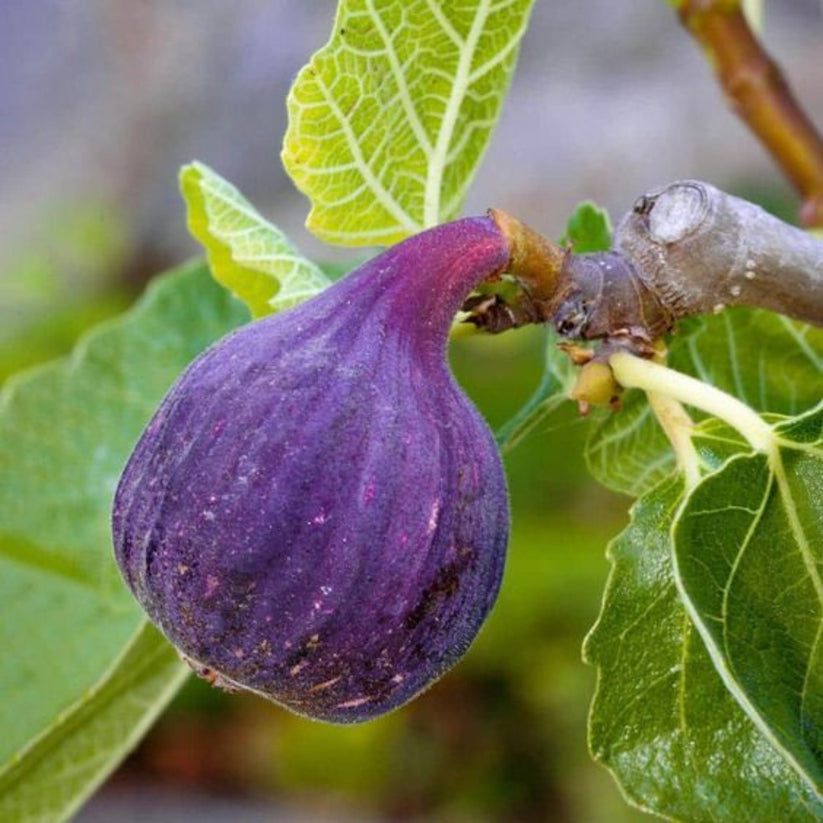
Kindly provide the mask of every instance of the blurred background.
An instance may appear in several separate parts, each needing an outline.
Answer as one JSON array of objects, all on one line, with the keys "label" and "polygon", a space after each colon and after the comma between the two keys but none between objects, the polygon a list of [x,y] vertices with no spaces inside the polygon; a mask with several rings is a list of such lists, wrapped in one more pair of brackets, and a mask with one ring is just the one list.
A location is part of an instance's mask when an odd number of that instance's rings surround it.
[{"label": "blurred background", "polygon": [[[581,455],[585,427],[569,407],[508,456],[514,525],[507,573],[499,605],[466,659],[423,697],[397,713],[362,726],[338,729],[299,719],[254,698],[227,697],[193,679],[131,758],[78,816],[80,821],[458,821],[631,821],[645,818],[625,805],[607,773],[588,759],[585,736],[586,713],[595,677],[579,658],[582,639],[595,619],[608,570],[604,546],[625,524],[628,503],[589,481]],[[82,329],[129,306],[151,276],[199,252],[187,233],[175,177],[181,164],[198,158],[230,180],[307,253],[326,260],[351,260],[353,253],[322,246],[301,227],[308,207],[281,170],[278,153],[285,126],[285,95],[298,69],[328,37],[335,5],[331,0],[237,0],[227,3],[187,0],[43,0],[27,3],[4,1],[0,5],[0,376],[67,352]],[[701,55],[662,0],[582,0],[578,3],[537,2],[508,101],[465,210],[472,214],[494,205],[557,237],[577,201],[594,198],[618,218],[644,189],[681,177],[699,177],[760,202],[792,220],[797,201],[765,153],[726,107]],[[494,426],[503,423],[527,397],[540,373],[539,334],[533,330],[455,344],[452,358],[458,375]],[[812,117],[823,128],[823,7],[819,0],[775,0],[766,4],[765,40]]]}]

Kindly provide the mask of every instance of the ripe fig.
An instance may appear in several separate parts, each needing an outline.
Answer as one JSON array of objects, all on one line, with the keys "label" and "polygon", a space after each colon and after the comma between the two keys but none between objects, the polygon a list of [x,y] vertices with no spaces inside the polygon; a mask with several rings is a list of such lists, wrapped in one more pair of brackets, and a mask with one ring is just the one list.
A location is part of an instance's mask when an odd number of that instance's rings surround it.
[{"label": "ripe fig", "polygon": [[508,499],[501,462],[488,427],[452,378],[444,355],[453,315],[475,284],[502,271],[509,261],[507,239],[491,216],[459,220],[414,236],[372,259],[315,298],[287,312],[252,323],[221,340],[197,359],[173,386],[143,434],[124,471],[114,500],[113,529],[116,557],[128,585],[151,618],[191,664],[220,685],[255,692],[306,716],[342,723],[362,721],[403,704],[434,681],[466,652],[496,598],[503,570],[508,528]]}]

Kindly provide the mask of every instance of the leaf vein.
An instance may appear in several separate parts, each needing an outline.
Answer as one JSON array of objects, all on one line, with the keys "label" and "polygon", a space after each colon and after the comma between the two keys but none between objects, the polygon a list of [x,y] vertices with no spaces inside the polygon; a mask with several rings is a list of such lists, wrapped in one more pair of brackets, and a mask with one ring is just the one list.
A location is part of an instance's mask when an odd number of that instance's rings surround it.
[{"label": "leaf vein", "polygon": [[[398,62],[396,52],[382,18],[374,5],[373,0],[367,0],[367,7],[381,39],[385,45],[385,55],[398,90],[400,100],[408,123],[426,157],[430,159],[433,149],[431,141],[423,126],[411,95],[404,70]],[[402,28],[402,22],[398,29]]]},{"label": "leaf vein", "polygon": [[489,14],[490,0],[481,0],[478,7],[464,46],[460,53],[454,79],[431,160],[428,169],[426,189],[424,195],[424,225],[428,227],[436,225],[440,221],[441,190],[447,155],[452,141],[464,95],[469,85],[469,75],[475,52],[486,20]]},{"label": "leaf vein", "polygon": [[339,107],[330,90],[318,74],[316,78],[317,84],[329,107],[339,124],[360,173],[375,196],[379,204],[410,233],[417,233],[421,228],[387,191],[383,184],[374,174],[364,158],[357,138],[348,119]]}]

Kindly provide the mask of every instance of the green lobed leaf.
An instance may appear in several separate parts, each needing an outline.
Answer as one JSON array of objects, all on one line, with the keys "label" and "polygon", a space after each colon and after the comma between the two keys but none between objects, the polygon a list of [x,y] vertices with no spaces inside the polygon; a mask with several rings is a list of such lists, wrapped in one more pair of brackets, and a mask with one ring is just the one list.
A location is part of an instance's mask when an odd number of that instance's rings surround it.
[{"label": "green lobed leaf", "polygon": [[610,544],[609,553],[613,566],[600,616],[585,645],[585,658],[598,667],[598,683],[590,715],[589,738],[592,755],[610,769],[626,796],[640,808],[676,819],[692,821],[745,821],[793,823],[819,820],[823,814],[823,802],[792,768],[744,712],[723,683],[677,594],[671,560],[670,527],[683,498],[681,480],[672,476],[635,503],[628,528]]},{"label": "green lobed leaf", "polygon": [[458,4],[437,0],[340,0],[331,39],[300,72],[288,97],[289,122],[282,155],[287,172],[313,204],[306,226],[326,241],[347,245],[387,245],[456,216],[487,144],[508,87],[533,0],[470,0]]},{"label": "green lobed leaf", "polygon": [[0,729],[0,778],[11,819],[40,820],[38,809],[50,809],[61,820],[116,764],[180,683],[181,671],[155,633],[146,628],[142,613],[122,582],[112,555],[109,510],[119,474],[145,423],[176,376],[207,345],[248,318],[246,311],[209,277],[205,265],[190,265],[156,282],[133,310],[84,337],[70,358],[10,379],[0,397],[0,649]]},{"label": "green lobed leaf", "polygon": [[[737,397],[761,413],[794,415],[813,407],[820,400],[820,376],[823,369],[823,330],[762,310],[737,308],[727,310],[718,315],[692,318],[682,322],[669,347],[669,366],[692,375]],[[649,408],[643,392],[631,391],[624,395],[620,411],[605,418],[593,430],[586,448],[586,458],[592,474],[603,484],[615,490],[635,496],[641,496],[674,470],[674,457],[667,441]]]},{"label": "green lobed leaf", "polygon": [[817,409],[774,427],[780,446],[771,454],[741,454],[729,460],[690,494],[677,517],[673,531],[676,574],[686,604],[726,684],[758,726],[803,777],[823,796],[823,403]]},{"label": "green lobed leaf", "polygon": [[245,303],[255,318],[288,308],[322,291],[331,281],[318,266],[301,255],[280,230],[261,216],[236,188],[202,163],[195,162],[182,168],[180,174],[181,193],[187,206],[189,231],[205,247],[214,278]]},{"label": "green lobed leaf", "polygon": [[639,497],[675,471],[675,459],[668,440],[657,422],[644,394],[638,390],[624,394],[618,411],[599,420],[593,428],[586,444],[585,457],[589,470],[596,479],[611,489]]}]

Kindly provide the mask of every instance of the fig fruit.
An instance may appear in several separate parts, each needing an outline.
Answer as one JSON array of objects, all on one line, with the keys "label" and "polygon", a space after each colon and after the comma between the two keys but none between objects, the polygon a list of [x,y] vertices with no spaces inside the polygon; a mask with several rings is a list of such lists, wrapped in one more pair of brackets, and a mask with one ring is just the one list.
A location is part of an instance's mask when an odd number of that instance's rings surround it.
[{"label": "fig fruit", "polygon": [[452,378],[444,355],[453,315],[475,284],[502,271],[510,260],[506,237],[491,216],[458,220],[415,236],[380,254],[313,299],[289,311],[250,324],[224,338],[198,358],[177,381],[146,428],[121,477],[114,504],[113,531],[116,556],[126,582],[153,621],[197,671],[225,687],[256,692],[303,715],[340,723],[361,721],[400,706],[430,684],[465,653],[495,601],[502,576],[508,532],[508,494],[500,459],[488,426]]}]

